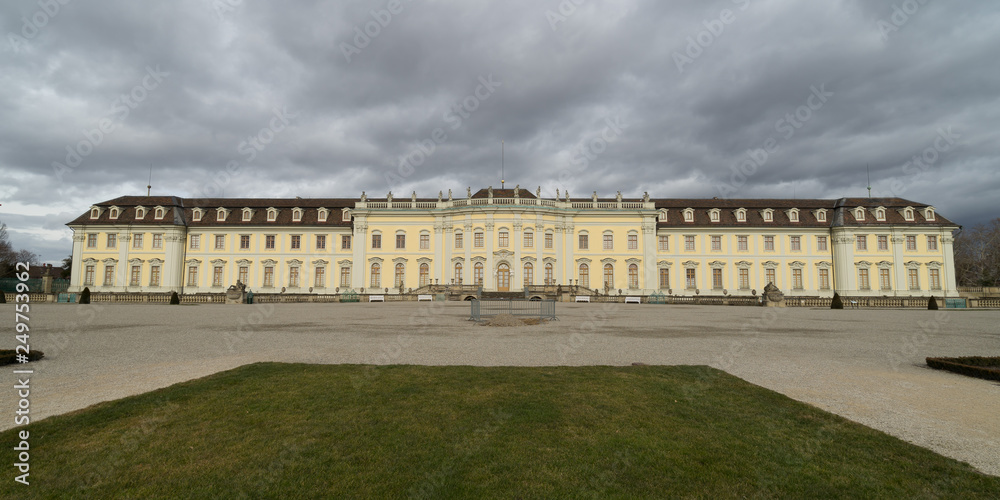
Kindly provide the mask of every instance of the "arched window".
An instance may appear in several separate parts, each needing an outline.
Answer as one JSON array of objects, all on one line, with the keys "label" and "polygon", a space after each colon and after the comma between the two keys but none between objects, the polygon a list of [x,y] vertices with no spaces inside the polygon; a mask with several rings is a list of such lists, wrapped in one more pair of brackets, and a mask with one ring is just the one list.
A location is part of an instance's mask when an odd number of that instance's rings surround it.
[{"label": "arched window", "polygon": [[[111,219],[117,219],[119,214],[119,209],[116,207],[114,207],[110,209],[109,216]],[[199,221],[200,219],[200,212],[199,214]]]},{"label": "arched window", "polygon": [[154,217],[156,219],[162,219],[164,216],[164,209],[162,208],[158,208],[155,210]]},{"label": "arched window", "polygon": [[371,277],[370,284],[371,288],[377,288],[381,287],[380,274],[380,269],[381,267],[379,263],[373,263],[371,267]]},{"label": "arched window", "polygon": [[404,282],[405,274],[405,269],[404,264],[398,262],[395,266],[395,275],[394,286],[399,287],[403,286]]},{"label": "arched window", "polygon": [[580,264],[579,269],[579,285],[585,288],[589,288],[589,266],[586,264]]},{"label": "arched window", "polygon": [[454,284],[463,284],[463,264],[460,262],[456,262],[454,269]]},{"label": "arched window", "polygon": [[483,272],[484,268],[483,263],[477,262],[474,266],[474,277],[475,283],[473,284],[479,285],[483,285]]},{"label": "arched window", "polygon": [[533,285],[533,264],[529,262],[524,264],[524,285],[529,286]]},{"label": "arched window", "polygon": [[423,287],[424,286],[428,285],[429,277],[429,266],[426,262],[419,265],[419,286]]},{"label": "arched window", "polygon": [[553,271],[553,267],[552,263],[545,263],[545,284],[548,285],[554,284]]},{"label": "arched window", "polygon": [[610,264],[605,264],[604,269],[604,283],[606,287],[610,289],[614,287],[614,274],[613,265],[609,263]]},{"label": "arched window", "polygon": [[639,279],[638,266],[635,264],[630,264],[628,268],[629,278],[629,285],[628,285],[630,289],[639,289]]}]

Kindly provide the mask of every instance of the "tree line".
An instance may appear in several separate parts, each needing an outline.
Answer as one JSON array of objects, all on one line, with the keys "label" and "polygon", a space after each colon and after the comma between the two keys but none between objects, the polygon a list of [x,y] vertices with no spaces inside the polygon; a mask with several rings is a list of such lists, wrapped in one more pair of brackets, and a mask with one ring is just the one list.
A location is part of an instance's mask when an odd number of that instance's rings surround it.
[{"label": "tree line", "polygon": [[9,239],[6,223],[0,222],[0,277],[10,277],[14,274],[16,262],[27,262],[33,265],[41,263],[38,255],[28,250],[24,249],[19,250],[14,248]]},{"label": "tree line", "polygon": [[1000,286],[1000,217],[989,222],[962,230],[954,240],[954,259],[958,286],[983,287],[995,287]]}]

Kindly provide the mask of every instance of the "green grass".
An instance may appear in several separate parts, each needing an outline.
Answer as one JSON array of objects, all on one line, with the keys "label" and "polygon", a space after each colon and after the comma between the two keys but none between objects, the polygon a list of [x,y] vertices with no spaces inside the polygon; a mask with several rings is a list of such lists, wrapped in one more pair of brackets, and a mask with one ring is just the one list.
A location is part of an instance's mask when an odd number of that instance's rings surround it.
[{"label": "green grass", "polygon": [[[706,367],[679,366],[515,368],[256,364],[30,424],[31,486],[13,483],[14,467],[6,467],[9,478],[0,483],[0,498],[30,497],[229,498],[431,497],[574,498],[701,497],[988,498],[1000,491],[1000,478],[979,474],[969,466]],[[15,443],[15,429],[1,433],[8,458]]]}]

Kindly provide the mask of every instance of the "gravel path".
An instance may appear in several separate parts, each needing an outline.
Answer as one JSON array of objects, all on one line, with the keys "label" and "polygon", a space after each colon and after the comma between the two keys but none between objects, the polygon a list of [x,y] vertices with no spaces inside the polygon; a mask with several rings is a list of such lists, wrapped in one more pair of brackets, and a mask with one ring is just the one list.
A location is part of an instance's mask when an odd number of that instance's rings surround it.
[{"label": "gravel path", "polygon": [[[588,304],[556,304],[560,320],[541,325],[506,328],[476,326],[467,321],[470,306],[464,303],[391,303],[387,304],[285,304],[248,306],[95,304],[87,306],[33,303],[31,311],[31,346],[46,353],[45,359],[33,365],[30,400],[32,420],[73,411],[101,402],[148,391],[257,361],[332,363],[537,366],[548,365],[707,364],[786,395],[968,463],[989,474],[1000,475],[1000,384],[926,368],[925,356],[1000,355],[1000,311],[976,311],[776,309],[715,306]],[[0,393],[0,408],[10,417],[0,420],[0,429],[12,428],[16,394],[9,389]],[[0,347],[11,348],[15,344],[12,329],[5,327]],[[8,326],[14,320],[13,304],[0,305]],[[12,386],[14,377],[8,366],[3,376]],[[367,377],[378,377],[377,367],[367,372]]]}]

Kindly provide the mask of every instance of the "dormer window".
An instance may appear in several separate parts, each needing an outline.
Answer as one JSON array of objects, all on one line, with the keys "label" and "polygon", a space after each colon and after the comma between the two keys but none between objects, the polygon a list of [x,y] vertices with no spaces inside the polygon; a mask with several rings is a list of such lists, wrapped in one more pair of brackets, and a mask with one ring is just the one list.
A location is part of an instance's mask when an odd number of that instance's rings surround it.
[{"label": "dormer window", "polygon": [[720,220],[720,210],[718,209],[711,209],[709,212],[710,221],[713,222],[719,222]]},{"label": "dormer window", "polygon": [[145,216],[147,211],[145,207],[139,206],[138,205],[135,209],[136,213],[135,218],[139,220],[143,219]]},{"label": "dormer window", "polygon": [[246,222],[251,221],[253,214],[253,210],[249,208],[244,208],[242,212],[242,221]]},{"label": "dormer window", "polygon": [[114,220],[118,218],[119,214],[119,208],[117,207],[111,207],[109,211],[109,215],[110,219]]},{"label": "dormer window", "polygon": [[694,210],[691,208],[686,208],[683,212],[683,217],[685,222],[693,222],[694,220]]},{"label": "dormer window", "polygon": [[768,209],[762,210],[762,217],[765,223],[766,222],[772,222],[773,220],[773,209]]},{"label": "dormer window", "polygon": [[932,207],[928,207],[924,209],[924,218],[928,221],[934,221],[935,219],[935,209]]},{"label": "dormer window", "polygon": [[302,209],[298,208],[293,208],[292,214],[292,218],[293,222],[300,222],[302,219],[302,213],[303,213]]},{"label": "dormer window", "polygon": [[154,219],[158,220],[162,220],[164,217],[165,213],[165,209],[162,207],[156,207],[154,211]]},{"label": "dormer window", "polygon": [[827,218],[826,211],[826,209],[820,209],[815,212],[815,214],[817,221],[822,222],[826,222]]},{"label": "dormer window", "polygon": [[343,208],[342,211],[342,221],[350,221],[351,219],[350,212],[349,208]]},{"label": "dormer window", "polygon": [[93,207],[91,210],[90,219],[95,219],[99,218],[101,210],[97,207]]},{"label": "dormer window", "polygon": [[201,221],[203,213],[202,209],[198,208],[194,208],[192,212],[192,220],[196,222]]},{"label": "dormer window", "polygon": [[228,215],[228,213],[226,209],[221,207],[217,209],[216,220],[217,222],[225,221]]},{"label": "dormer window", "polygon": [[854,209],[854,216],[856,220],[860,222],[865,220],[865,209],[862,207],[858,207]]},{"label": "dormer window", "polygon": [[664,208],[665,209],[660,209],[658,213],[658,221],[661,222],[667,222],[668,220],[668,210]]},{"label": "dormer window", "polygon": [[907,221],[913,221],[914,219],[914,210],[908,208],[904,210],[904,219]]},{"label": "dormer window", "polygon": [[317,212],[317,217],[319,222],[326,222],[327,220],[329,211],[325,208],[320,208]]},{"label": "dormer window", "polygon": [[740,208],[735,211],[735,213],[737,222],[746,222],[746,216],[747,212],[745,208]]},{"label": "dormer window", "polygon": [[267,211],[267,221],[272,222],[276,220],[278,212],[278,210],[274,208],[269,208]]},{"label": "dormer window", "polygon": [[786,212],[790,222],[796,223],[800,221],[799,216],[799,209],[795,208],[790,209]]},{"label": "dormer window", "polygon": [[886,213],[884,208],[880,207],[878,207],[875,211],[876,220],[879,221],[885,221],[885,215]]}]

